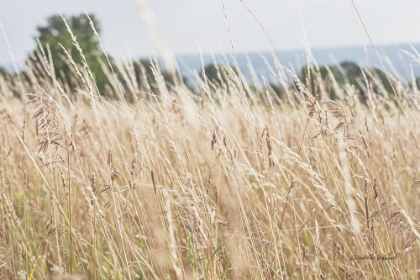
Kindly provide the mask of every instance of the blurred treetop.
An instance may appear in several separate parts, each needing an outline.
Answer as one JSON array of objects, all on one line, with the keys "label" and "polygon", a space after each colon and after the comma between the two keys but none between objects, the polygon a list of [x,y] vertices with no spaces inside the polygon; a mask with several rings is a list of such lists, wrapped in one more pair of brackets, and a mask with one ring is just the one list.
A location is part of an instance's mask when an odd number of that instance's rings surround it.
[{"label": "blurred treetop", "polygon": [[[47,20],[46,25],[37,27],[39,41],[44,48],[48,45],[50,50],[56,76],[64,82],[71,83],[70,76],[71,70],[63,49],[60,45],[61,44],[71,56],[75,63],[81,65],[82,63],[82,57],[77,47],[73,44],[71,36],[61,15],[51,15]],[[82,14],[69,17],[64,17],[75,37],[78,43],[95,78],[99,90],[102,90],[109,81],[101,69],[99,60],[103,53],[100,47],[99,39],[95,35],[88,18],[85,14]],[[98,20],[94,15],[89,15],[96,30],[99,34],[101,30]],[[29,57],[36,57],[39,50],[39,45]]]}]

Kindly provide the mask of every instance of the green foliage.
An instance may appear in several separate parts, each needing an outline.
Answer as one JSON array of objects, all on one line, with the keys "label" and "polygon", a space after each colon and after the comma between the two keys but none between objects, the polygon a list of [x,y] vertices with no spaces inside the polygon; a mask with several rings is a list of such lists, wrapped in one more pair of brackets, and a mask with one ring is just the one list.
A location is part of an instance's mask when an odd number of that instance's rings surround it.
[{"label": "green foliage", "polygon": [[[76,46],[73,44],[72,39],[63,19],[59,14],[48,17],[46,25],[37,27],[39,41],[44,48],[48,45],[50,50],[56,76],[64,82],[71,83],[71,76],[72,70],[67,62],[67,58],[60,44],[67,50],[76,64],[82,65],[82,57]],[[107,76],[103,73],[99,60],[103,55],[98,38],[95,35],[90,25],[89,19],[83,14],[64,18],[67,22],[82,50],[87,63],[93,74],[99,90],[102,91],[108,82]],[[98,20],[94,15],[89,15],[98,33],[100,32],[100,26]],[[39,47],[34,51],[30,57],[36,57],[36,54],[39,53]]]},{"label": "green foliage", "polygon": [[[361,68],[355,62],[345,61],[336,66],[337,65],[329,66],[320,66],[318,71],[310,67],[309,74],[307,67],[301,69],[300,74],[300,78],[306,85],[310,91],[316,94],[317,92],[317,82],[316,75],[320,75],[321,79],[324,83],[324,86],[329,94],[329,98],[336,99],[337,92],[333,86],[333,82],[331,78],[334,78],[335,82],[342,88],[347,83],[355,88],[362,102],[366,104],[367,98],[367,93],[366,82]],[[382,91],[381,86],[388,94],[393,94],[392,87],[387,78],[385,72],[377,68],[366,68],[364,72],[367,80],[372,87],[371,89],[375,92]]]},{"label": "green foliage", "polygon": [[0,67],[0,77],[3,81],[3,78],[8,84],[8,86],[12,93],[16,98],[19,98],[21,96],[21,92],[19,89],[20,79],[21,79],[20,75],[13,72],[10,72],[5,68],[1,66]]},{"label": "green foliage", "polygon": [[208,80],[209,81],[214,84],[218,86],[219,86],[224,83],[228,83],[229,79],[229,74],[232,70],[226,65],[215,63],[211,63],[207,65],[206,65],[204,69],[204,72]]},{"label": "green foliage", "polygon": [[[142,90],[147,91],[149,86],[154,93],[158,93],[159,91],[156,81],[156,79],[153,68],[154,68],[152,61],[143,59],[137,61],[133,63],[134,68],[134,72],[138,83]],[[182,76],[179,72],[176,71],[173,73],[164,70],[159,70],[167,87],[173,87],[177,81],[181,81],[188,86],[188,82],[186,78]]]},{"label": "green foliage", "polygon": [[279,99],[283,98],[285,93],[285,89],[281,85],[273,83],[270,83],[268,86],[268,88],[272,90]]},{"label": "green foliage", "polygon": [[420,90],[420,77],[416,77],[416,82],[417,88],[419,88]]},{"label": "green foliage", "polygon": [[216,64],[212,63],[207,65],[206,65],[204,69],[204,72],[208,80],[212,82],[221,83],[221,80],[218,74],[218,72],[219,72],[217,67]]},{"label": "green foliage", "polygon": [[5,76],[5,77],[11,74],[9,74],[9,73],[4,67],[0,66],[0,75]]}]

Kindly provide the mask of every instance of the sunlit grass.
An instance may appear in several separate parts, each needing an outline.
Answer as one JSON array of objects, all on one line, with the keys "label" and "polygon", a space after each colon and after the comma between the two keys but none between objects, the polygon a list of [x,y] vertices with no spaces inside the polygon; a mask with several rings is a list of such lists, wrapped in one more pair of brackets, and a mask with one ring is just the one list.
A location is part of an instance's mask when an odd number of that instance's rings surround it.
[{"label": "sunlit grass", "polygon": [[[402,107],[397,104],[394,94],[383,91],[374,75],[366,79],[367,101],[361,103],[359,94],[351,84],[339,85],[329,80],[338,94],[336,100],[328,100],[329,88],[314,67],[308,67],[314,78],[300,80],[291,72],[296,87],[287,86],[281,100],[269,86],[260,89],[251,87],[230,68],[223,69],[221,82],[212,84],[208,79],[198,79],[198,92],[193,92],[180,81],[168,88],[156,67],[154,85],[142,86],[156,91],[143,91],[109,73],[113,94],[102,99],[86,66],[74,71],[73,88],[56,80],[50,73],[50,65],[44,62],[28,67],[25,79],[0,79],[1,112],[0,125],[0,187],[1,228],[0,257],[1,274],[7,279],[81,278],[86,279],[275,279],[283,278],[344,279],[417,278],[419,222],[419,147],[413,135],[420,136],[419,93],[400,81],[394,81]],[[290,79],[283,69],[273,69],[272,74],[282,81]]]}]

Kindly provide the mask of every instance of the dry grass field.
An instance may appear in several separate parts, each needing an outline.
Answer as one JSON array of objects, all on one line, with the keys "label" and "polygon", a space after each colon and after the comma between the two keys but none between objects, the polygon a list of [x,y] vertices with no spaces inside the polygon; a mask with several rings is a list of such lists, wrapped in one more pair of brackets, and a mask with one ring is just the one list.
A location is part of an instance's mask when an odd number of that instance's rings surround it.
[{"label": "dry grass field", "polygon": [[[138,84],[130,67],[119,67],[125,83],[110,73],[111,84],[106,98],[100,97],[87,65],[77,67],[71,86],[56,80],[46,54],[40,54],[41,59],[26,69],[25,77],[0,78],[0,273],[4,279],[419,279],[420,147],[420,102],[418,89],[397,80],[392,80],[395,92],[387,92],[373,73],[366,72],[366,79],[362,83],[366,87],[367,101],[362,103],[352,84],[338,85],[331,75],[328,81],[321,79],[316,67],[311,65],[312,81],[298,78],[293,72],[280,67],[271,71],[280,81],[294,80],[295,87],[289,85],[280,100],[269,86],[258,89],[251,87],[232,69],[224,69],[222,83],[218,84],[203,78],[197,78],[198,90],[194,93],[180,81],[172,86],[167,86],[156,66],[155,84]],[[330,89],[336,92],[336,100],[328,100]]]}]

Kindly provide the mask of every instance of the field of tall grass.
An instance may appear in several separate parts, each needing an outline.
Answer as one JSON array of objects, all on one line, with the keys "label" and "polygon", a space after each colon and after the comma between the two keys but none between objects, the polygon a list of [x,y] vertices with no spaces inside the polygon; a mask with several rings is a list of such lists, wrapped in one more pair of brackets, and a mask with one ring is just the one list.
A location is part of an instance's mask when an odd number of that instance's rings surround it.
[{"label": "field of tall grass", "polygon": [[[331,74],[327,80],[322,78],[315,63],[308,63],[308,77],[300,77],[280,64],[270,72],[286,89],[280,99],[269,86],[251,87],[234,67],[221,70],[220,84],[198,76],[195,93],[179,79],[171,87],[166,84],[156,63],[154,69],[155,82],[151,85],[144,76],[140,86],[131,66],[121,66],[113,70],[122,73],[123,82],[110,71],[109,97],[100,96],[88,65],[75,66],[71,85],[60,82],[55,76],[46,51],[25,70],[25,77],[0,78],[0,273],[4,279],[413,279],[419,278],[420,199],[420,125],[420,94],[416,86],[392,78],[393,92],[387,92],[378,78],[367,70],[361,84],[365,87],[367,99],[363,102],[353,84],[337,84]],[[336,99],[329,100],[331,90],[335,92]]]}]

